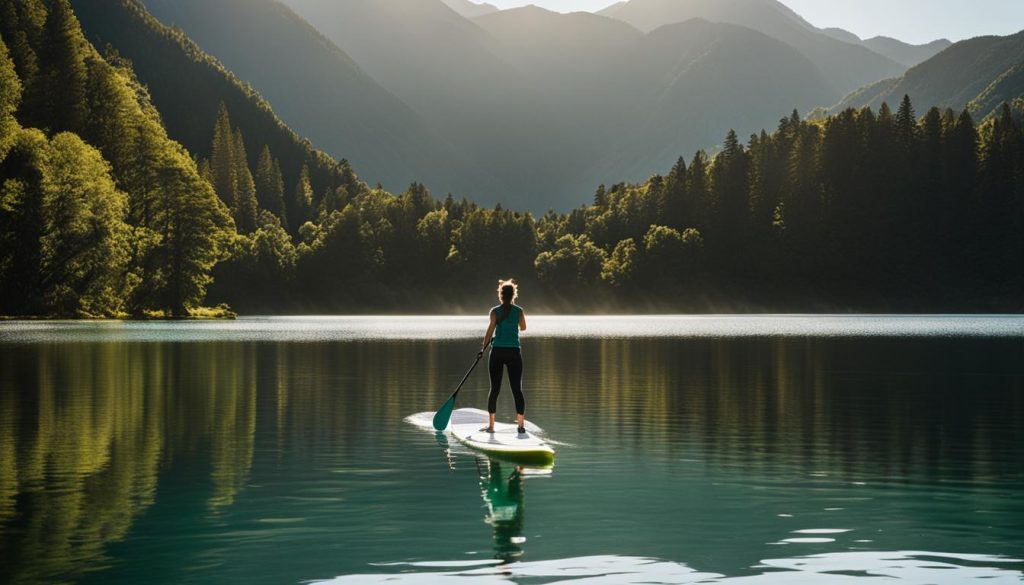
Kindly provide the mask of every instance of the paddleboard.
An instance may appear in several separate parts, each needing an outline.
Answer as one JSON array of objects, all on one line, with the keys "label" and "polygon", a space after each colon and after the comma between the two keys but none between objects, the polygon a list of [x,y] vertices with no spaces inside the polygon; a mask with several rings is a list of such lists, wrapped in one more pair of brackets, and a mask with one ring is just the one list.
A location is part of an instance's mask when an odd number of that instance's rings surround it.
[{"label": "paddleboard", "polygon": [[554,459],[554,449],[538,433],[539,429],[533,425],[527,424],[527,433],[520,434],[516,425],[505,423],[495,423],[493,434],[482,430],[487,425],[488,417],[486,412],[476,409],[460,409],[453,412],[450,427],[451,434],[462,443],[474,450],[500,458],[517,462],[548,465],[552,464]]}]

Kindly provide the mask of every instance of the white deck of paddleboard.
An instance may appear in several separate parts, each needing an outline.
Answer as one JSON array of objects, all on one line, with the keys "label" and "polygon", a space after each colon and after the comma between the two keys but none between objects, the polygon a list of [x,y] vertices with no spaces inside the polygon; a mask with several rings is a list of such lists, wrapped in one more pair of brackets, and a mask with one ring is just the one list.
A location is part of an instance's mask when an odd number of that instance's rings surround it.
[{"label": "white deck of paddleboard", "polygon": [[453,411],[449,429],[453,436],[465,444],[480,451],[520,455],[531,454],[554,454],[554,450],[538,433],[543,432],[537,427],[527,422],[526,427],[527,433],[520,435],[516,425],[505,423],[495,423],[494,434],[481,430],[487,425],[488,415],[484,410],[466,408]]}]

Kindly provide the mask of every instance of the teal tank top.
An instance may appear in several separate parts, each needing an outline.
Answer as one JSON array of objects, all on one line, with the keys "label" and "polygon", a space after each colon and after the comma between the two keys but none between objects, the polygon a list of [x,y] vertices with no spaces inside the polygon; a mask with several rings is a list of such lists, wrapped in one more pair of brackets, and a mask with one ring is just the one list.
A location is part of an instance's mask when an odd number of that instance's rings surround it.
[{"label": "teal tank top", "polygon": [[[519,325],[522,309],[515,305],[512,305],[509,315],[496,326],[492,340],[492,347],[503,348],[520,348],[519,329]],[[501,317],[504,312],[502,305],[499,305],[492,310],[496,313],[497,319],[501,319]]]}]

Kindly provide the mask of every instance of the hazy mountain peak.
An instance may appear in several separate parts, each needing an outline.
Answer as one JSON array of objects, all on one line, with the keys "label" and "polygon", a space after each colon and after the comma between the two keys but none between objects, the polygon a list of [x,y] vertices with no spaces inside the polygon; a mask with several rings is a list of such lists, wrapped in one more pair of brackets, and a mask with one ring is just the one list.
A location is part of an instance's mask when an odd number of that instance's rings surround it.
[{"label": "hazy mountain peak", "polygon": [[864,46],[909,67],[914,66],[929,59],[946,48],[950,47],[953,43],[947,39],[941,39],[920,45],[912,45],[891,37],[877,36],[863,41]]},{"label": "hazy mountain peak", "polygon": [[853,44],[862,44],[862,40],[860,37],[853,33],[844,29],[835,27],[830,27],[828,28],[821,29],[821,32],[835,39]]},{"label": "hazy mountain peak", "polygon": [[454,11],[467,18],[474,18],[499,11],[497,7],[491,4],[484,2],[479,3],[468,0],[441,0]]},{"label": "hazy mountain peak", "polygon": [[700,17],[710,21],[740,25],[760,32],[789,45],[810,59],[829,81],[837,98],[856,88],[883,78],[896,76],[907,70],[905,66],[864,46],[837,39],[816,28],[777,0],[630,0],[610,7],[600,13],[629,23],[643,31],[650,31],[661,26]]}]

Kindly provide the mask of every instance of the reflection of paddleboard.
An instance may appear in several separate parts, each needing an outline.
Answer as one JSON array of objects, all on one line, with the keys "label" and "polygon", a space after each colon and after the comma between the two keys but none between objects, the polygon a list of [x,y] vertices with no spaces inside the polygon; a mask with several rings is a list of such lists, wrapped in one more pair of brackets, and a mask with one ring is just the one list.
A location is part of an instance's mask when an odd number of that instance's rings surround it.
[{"label": "reflection of paddleboard", "polygon": [[495,423],[495,433],[490,433],[480,430],[487,425],[488,417],[486,412],[476,409],[458,409],[452,415],[450,430],[453,436],[472,449],[497,457],[519,462],[549,465],[554,461],[554,450],[547,442],[537,434],[539,429],[532,425],[527,424],[527,433],[519,434],[515,424]]}]

